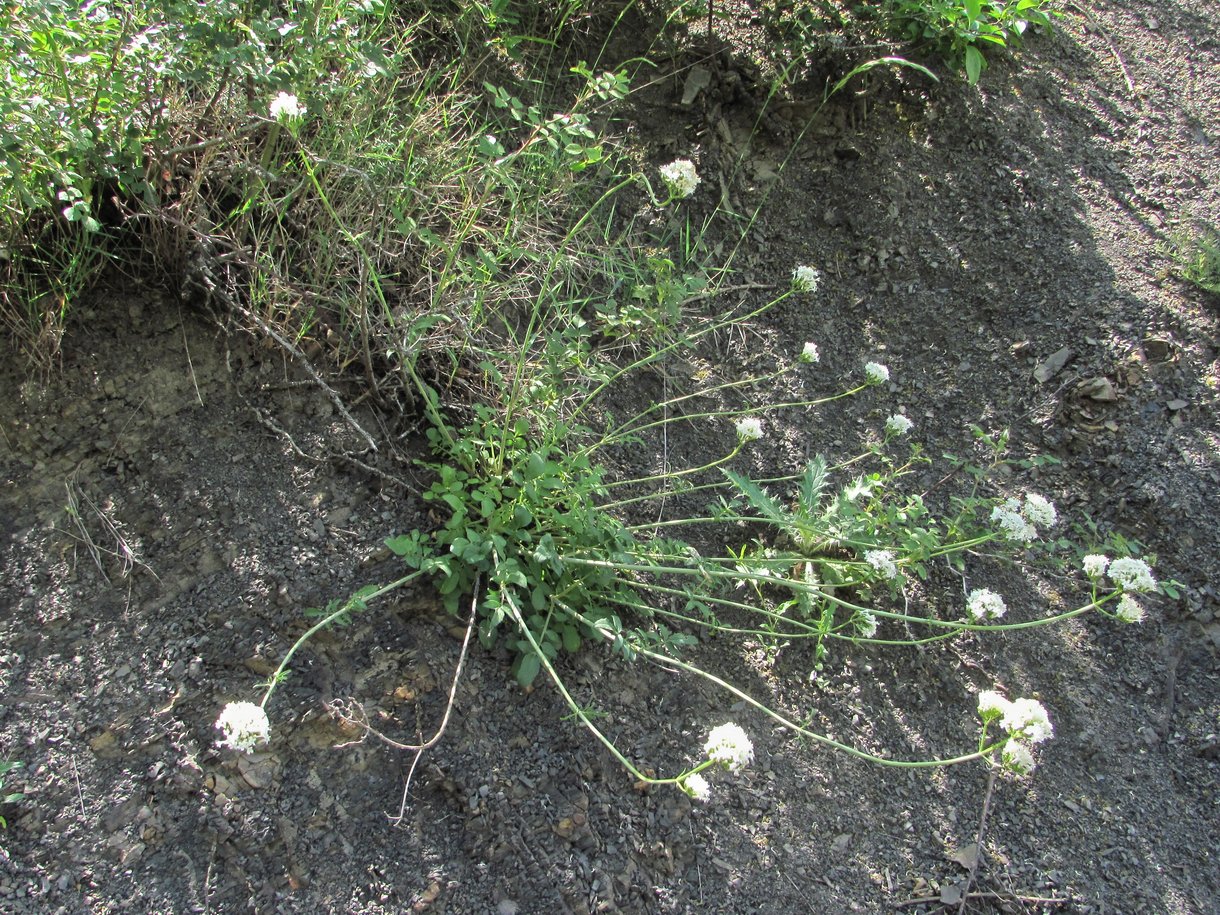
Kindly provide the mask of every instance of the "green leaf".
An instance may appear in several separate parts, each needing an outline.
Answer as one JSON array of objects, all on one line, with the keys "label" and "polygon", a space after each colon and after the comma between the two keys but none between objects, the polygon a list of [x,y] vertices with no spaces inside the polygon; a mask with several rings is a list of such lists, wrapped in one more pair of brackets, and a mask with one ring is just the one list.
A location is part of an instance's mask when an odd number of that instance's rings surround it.
[{"label": "green leaf", "polygon": [[751,504],[754,508],[783,529],[787,528],[790,524],[790,518],[783,508],[759,486],[748,478],[727,469],[725,475],[739,490]]},{"label": "green leaf", "polygon": [[505,147],[499,142],[495,136],[489,134],[480,137],[476,144],[476,150],[481,155],[488,158],[498,158],[505,155]]},{"label": "green leaf", "polygon": [[800,502],[805,515],[812,516],[816,511],[828,478],[826,461],[822,455],[817,455],[807,466],[801,479],[800,488]]},{"label": "green leaf", "polygon": [[498,583],[513,585],[519,587],[525,587],[528,583],[527,579],[514,560],[508,560],[496,568],[495,575],[495,579]]},{"label": "green leaf", "polygon": [[552,593],[551,587],[545,583],[541,583],[534,588],[531,592],[530,597],[531,606],[534,611],[540,612],[546,609],[549,598]]},{"label": "green leaf", "polygon": [[352,599],[363,603],[372,595],[380,589],[380,585],[371,584],[362,587],[354,593]]},{"label": "green leaf", "polygon": [[532,452],[527,459],[526,463],[524,479],[530,481],[534,480],[541,476],[546,469],[547,463],[544,457],[539,452]]},{"label": "green leaf", "polygon": [[985,63],[984,59],[980,51],[972,45],[966,48],[965,53],[965,67],[969,84],[972,86],[977,84]]},{"label": "green leaf", "polygon": [[405,558],[418,555],[421,547],[418,530],[411,533],[385,539],[384,544],[389,550],[401,558]]},{"label": "green leaf", "polygon": [[524,688],[529,687],[538,675],[541,666],[539,658],[536,654],[529,654],[521,657],[516,666],[515,676],[519,685]]}]

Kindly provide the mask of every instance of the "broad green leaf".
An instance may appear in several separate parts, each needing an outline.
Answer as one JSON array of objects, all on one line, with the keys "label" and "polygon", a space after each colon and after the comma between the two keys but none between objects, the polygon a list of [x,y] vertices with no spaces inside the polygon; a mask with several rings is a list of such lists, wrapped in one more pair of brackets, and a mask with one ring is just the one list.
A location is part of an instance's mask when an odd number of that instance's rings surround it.
[{"label": "broad green leaf", "polygon": [[386,547],[399,557],[406,557],[418,554],[420,546],[418,530],[411,534],[388,538],[384,542]]},{"label": "broad green leaf", "polygon": [[985,62],[981,53],[975,46],[967,46],[965,53],[965,66],[967,74],[968,82],[971,86],[976,85],[979,79]]},{"label": "broad green leaf", "polygon": [[539,672],[541,666],[539,658],[536,654],[529,654],[521,657],[517,666],[516,674],[516,678],[519,685],[524,688],[531,685]]}]

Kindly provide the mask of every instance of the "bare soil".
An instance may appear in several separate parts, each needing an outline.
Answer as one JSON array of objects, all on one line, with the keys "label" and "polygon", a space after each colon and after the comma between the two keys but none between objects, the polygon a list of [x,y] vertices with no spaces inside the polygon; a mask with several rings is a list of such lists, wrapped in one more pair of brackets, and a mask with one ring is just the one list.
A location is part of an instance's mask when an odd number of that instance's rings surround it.
[{"label": "bare soil", "polygon": [[[817,679],[803,650],[715,640],[693,651],[699,662],[836,738],[902,758],[954,754],[971,745],[977,731],[972,694],[995,685],[1045,701],[1057,727],[1031,779],[998,781],[970,895],[960,906],[989,776],[981,764],[915,774],[874,767],[796,740],[722,694],[666,671],[587,653],[564,663],[578,700],[595,704],[624,753],[665,773],[683,766],[711,726],[732,718],[754,735],[757,765],[716,782],[712,802],[695,806],[677,791],[642,791],[567,715],[553,688],[518,689],[503,652],[474,652],[444,741],[425,757],[404,799],[407,756],[341,725],[326,709],[336,699],[359,702],[376,728],[405,742],[432,731],[444,710],[462,628],[421,587],[310,643],[271,705],[276,737],[265,751],[242,757],[217,749],[213,723],[224,702],[249,698],[307,624],[301,611],[397,574],[381,538],[426,524],[419,472],[365,448],[328,396],[274,348],[225,333],[204,311],[134,283],[80,312],[57,378],[28,380],[14,363],[0,371],[0,758],[22,760],[4,788],[23,792],[0,836],[0,910],[17,913],[200,912],[735,912],[1214,913],[1220,909],[1220,700],[1218,302],[1174,278],[1168,242],[1199,219],[1220,226],[1220,42],[1212,0],[1071,4],[1056,33],[1031,39],[1017,59],[997,57],[977,90],[909,75],[879,77],[805,126],[798,99],[761,125],[751,71],[725,56],[705,94],[682,106],[683,71],[645,96],[639,117],[660,161],[691,155],[705,179],[689,210],[696,216],[725,201],[744,213],[770,195],[738,263],[742,283],[783,287],[794,263],[821,266],[823,287],[718,340],[701,356],[729,377],[818,343],[824,360],[803,384],[829,394],[871,358],[890,365],[891,385],[835,409],[771,420],[751,470],[791,471],[810,453],[852,454],[892,412],[905,411],[928,454],[972,452],[971,424],[1010,431],[1017,456],[1052,455],[1060,464],[1015,472],[997,485],[1051,496],[1069,525],[1089,520],[1137,539],[1158,556],[1157,575],[1185,583],[1182,600],[1155,602],[1139,628],[1087,616],[1062,627],[908,653],[859,650],[837,657]],[[1082,594],[1079,580],[1047,570],[1028,578],[980,566],[1001,578],[1015,617],[1065,608]],[[945,576],[911,594],[917,601],[960,600],[961,582]],[[700,438],[674,440],[672,462],[709,453]],[[1033,371],[1065,347],[1067,363],[1044,382]],[[357,386],[336,379],[339,396],[358,403]]]}]

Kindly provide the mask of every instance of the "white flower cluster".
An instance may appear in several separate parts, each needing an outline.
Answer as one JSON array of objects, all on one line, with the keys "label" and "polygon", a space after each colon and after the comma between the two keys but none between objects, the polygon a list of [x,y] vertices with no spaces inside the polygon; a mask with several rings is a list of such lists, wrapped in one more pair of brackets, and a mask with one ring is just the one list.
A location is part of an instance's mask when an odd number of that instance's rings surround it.
[{"label": "white flower cluster", "polygon": [[889,369],[885,365],[870,361],[866,363],[864,369],[868,382],[874,384],[881,384],[887,382],[890,377]]},{"label": "white flower cluster", "polygon": [[894,436],[901,436],[907,433],[913,428],[913,424],[911,420],[902,414],[894,414],[887,418],[885,425],[885,431],[887,435]]},{"label": "white flower cluster", "polygon": [[1145,612],[1143,608],[1130,594],[1124,593],[1121,597],[1114,611],[1115,616],[1122,621],[1128,623],[1141,623],[1145,618]]},{"label": "white flower cluster", "polygon": [[998,719],[1000,725],[1010,736],[1000,753],[1004,766],[1020,774],[1029,773],[1034,767],[1034,759],[1029,745],[1041,743],[1051,738],[1054,730],[1045,707],[1037,700],[1022,698],[1010,701],[997,691],[985,690],[978,694],[978,711],[985,723]]},{"label": "white flower cluster", "polygon": [[1035,744],[1043,742],[1053,737],[1053,729],[1046,710],[1038,700],[1020,698],[1010,703],[1001,720],[1002,725],[1013,737],[1023,737]]},{"label": "white flower cluster", "polygon": [[251,702],[234,702],[226,705],[214,726],[223,732],[224,738],[218,742],[220,746],[249,753],[259,746],[270,741],[270,722],[263,708]]},{"label": "white flower cluster", "polygon": [[693,194],[700,181],[695,165],[688,159],[678,159],[660,168],[659,173],[671,195],[678,198],[688,198]]},{"label": "white flower cluster", "polygon": [[1098,554],[1085,555],[1082,562],[1083,570],[1090,579],[1098,579],[1104,575],[1109,564],[1109,560],[1106,556]]},{"label": "white flower cluster", "polygon": [[684,778],[680,784],[683,789],[691,798],[700,802],[707,802],[710,796],[710,786],[705,777],[699,773],[692,773]]},{"label": "white flower cluster", "polygon": [[900,574],[895,561],[894,552],[887,550],[870,550],[865,553],[864,557],[866,562],[885,579],[892,580]]},{"label": "white flower cluster", "polygon": [[1001,693],[991,690],[982,690],[978,695],[978,710],[981,717],[986,720],[1001,716],[1009,704],[1007,699]]},{"label": "white flower cluster", "polygon": [[[731,722],[717,726],[711,730],[704,747],[704,751],[710,763],[718,763],[730,771],[738,771],[751,763],[754,758],[753,746],[748,736],[740,726]],[[681,777],[678,782],[680,788],[691,798],[700,802],[707,802],[710,796],[710,784],[702,774],[696,771]],[[708,764],[704,763],[698,768],[703,768]]]},{"label": "white flower cluster", "polygon": [[812,342],[806,342],[798,359],[801,363],[813,364],[820,362],[820,353],[816,344]]},{"label": "white flower cluster", "polygon": [[1019,741],[1011,740],[1003,748],[1001,752],[1001,759],[1004,766],[1018,774],[1026,774],[1034,770],[1035,764],[1031,749],[1025,744]]},{"label": "white flower cluster", "polygon": [[735,428],[738,438],[743,442],[747,442],[757,440],[763,438],[763,433],[761,421],[758,418],[746,416],[735,421]]},{"label": "white flower cluster", "polygon": [[281,92],[270,102],[269,111],[271,119],[283,122],[299,120],[304,116],[304,109],[301,105],[297,96],[289,93]]},{"label": "white flower cluster", "polygon": [[1147,562],[1141,558],[1121,557],[1112,561],[1102,554],[1091,554],[1085,556],[1082,562],[1083,569],[1088,577],[1095,583],[1108,573],[1113,584],[1123,592],[1113,611],[1114,616],[1125,623],[1140,623],[1146,618],[1144,609],[1131,593],[1146,593],[1156,590],[1157,583]]},{"label": "white flower cluster", "polygon": [[817,291],[821,277],[819,271],[812,267],[803,265],[799,265],[793,269],[792,280],[792,287],[796,292],[807,293],[813,293]]},{"label": "white flower cluster", "polygon": [[751,763],[754,758],[752,743],[743,729],[735,723],[726,723],[712,729],[705,745],[705,753],[711,761],[722,764],[731,771],[738,771]]},{"label": "white flower cluster", "polygon": [[1054,526],[1058,519],[1057,512],[1051,502],[1036,494],[1028,494],[1023,503],[1015,498],[1010,498],[994,508],[990,519],[997,524],[1008,539],[1028,543],[1039,537],[1039,526],[1046,527]]},{"label": "white flower cluster", "polygon": [[972,590],[967,598],[967,609],[971,616],[977,621],[995,620],[1003,616],[1007,608],[1001,596],[986,588]]},{"label": "white flower cluster", "polygon": [[1026,495],[1023,511],[1026,519],[1032,524],[1043,527],[1052,527],[1057,523],[1058,517],[1056,509],[1052,503],[1038,494],[1031,493]]},{"label": "white flower cluster", "polygon": [[866,610],[861,610],[857,614],[854,620],[858,637],[868,639],[872,638],[876,635],[878,628],[878,617],[873,613]]},{"label": "white flower cluster", "polygon": [[1128,557],[1123,557],[1114,560],[1109,564],[1108,573],[1113,583],[1123,590],[1144,593],[1153,591],[1158,587],[1147,562],[1143,559]]}]

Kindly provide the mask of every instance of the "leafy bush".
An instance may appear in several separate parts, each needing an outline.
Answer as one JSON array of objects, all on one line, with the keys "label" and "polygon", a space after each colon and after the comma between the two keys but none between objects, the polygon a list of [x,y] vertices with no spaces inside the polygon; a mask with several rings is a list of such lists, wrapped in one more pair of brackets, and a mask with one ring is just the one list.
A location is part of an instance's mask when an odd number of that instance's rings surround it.
[{"label": "leafy bush", "polygon": [[1030,26],[1051,27],[1052,0],[922,0],[886,0],[885,15],[908,40],[933,43],[953,65],[964,67],[970,85],[977,83],[986,64],[983,49],[988,45],[1003,47],[1019,44]]},{"label": "leafy bush", "polygon": [[[940,561],[963,573],[981,548],[1024,562],[1038,536],[1058,521],[1053,507],[1035,494],[1006,499],[980,490],[990,478],[983,468],[951,517],[939,519],[901,483],[920,453],[900,461],[894,452],[912,422],[893,415],[862,454],[817,459],[795,473],[758,481],[732,467],[736,458],[766,433],[771,416],[874,390],[890,377],[886,366],[870,362],[837,393],[743,407],[743,394],[786,375],[798,391],[810,383],[820,358],[813,341],[762,375],[690,382],[688,389],[621,416],[622,391],[676,354],[750,320],[790,297],[817,295],[819,272],[798,264],[769,301],[748,311],[692,313],[693,300],[714,305],[733,264],[712,264],[683,205],[702,185],[695,162],[682,158],[656,169],[621,149],[602,128],[630,87],[629,75],[579,64],[533,99],[492,79],[466,80],[441,67],[428,79],[400,75],[393,106],[383,88],[362,86],[342,127],[313,111],[276,123],[231,224],[231,238],[253,239],[266,314],[275,314],[295,264],[318,262],[298,294],[338,317],[368,369],[383,358],[427,423],[435,529],[402,532],[386,542],[407,567],[401,579],[367,587],[312,614],[319,619],[289,650],[258,705],[233,703],[219,721],[228,745],[246,750],[271,736],[265,709],[295,652],[320,629],[340,622],[407,582],[430,578],[450,613],[470,604],[467,639],[508,644],[519,684],[550,680],[585,727],[638,779],[707,796],[701,773],[711,765],[744,766],[753,752],[741,729],[716,730],[693,765],[672,777],[652,777],[619,750],[566,688],[558,661],[563,653],[605,647],[630,661],[650,660],[706,679],[793,732],[882,765],[930,766],[984,759],[1017,772],[1033,767],[1029,746],[1050,736],[1050,722],[1040,704],[994,696],[981,703],[977,746],[950,759],[893,760],[817,734],[683,657],[698,638],[716,634],[812,645],[811,674],[817,674],[835,644],[917,645],[955,637],[1047,625],[1094,611],[1132,622],[1142,613],[1130,594],[1155,588],[1150,569],[1125,556],[1109,579],[1097,556],[1088,568],[1089,599],[1052,615],[1007,621],[1001,596],[976,587],[958,608],[899,608],[894,599],[907,575],[923,577]],[[695,467],[660,466],[634,479],[614,473],[613,454],[626,445],[664,455],[665,436],[678,423],[723,429],[723,448]],[[488,47],[507,53],[510,5],[484,4],[463,13],[460,44],[490,15]],[[639,511],[681,495],[685,506],[697,506],[701,493],[708,503],[666,520],[641,521]],[[827,97],[873,66],[913,66],[886,57],[860,65],[831,86]],[[427,298],[393,297],[392,287],[425,288]],[[460,380],[464,404],[447,396]],[[480,97],[455,88],[481,84]]]},{"label": "leafy bush", "polygon": [[[900,461],[892,451],[912,423],[893,415],[862,454],[818,458],[795,473],[758,481],[732,467],[778,412],[863,394],[889,379],[886,366],[870,362],[836,394],[744,406],[745,393],[785,375],[802,390],[819,360],[813,341],[761,376],[692,381],[685,393],[662,397],[621,419],[621,390],[670,358],[793,297],[817,294],[818,272],[801,264],[754,310],[692,313],[695,298],[714,309],[734,257],[713,264],[683,203],[701,187],[696,162],[681,158],[658,169],[616,143],[606,129],[631,84],[628,70],[555,63],[555,40],[536,28],[564,29],[583,6],[485,2],[406,15],[376,2],[139,2],[122,8],[48,0],[19,0],[3,10],[6,142],[0,181],[7,266],[4,306],[8,320],[54,339],[71,300],[104,261],[115,227],[137,217],[164,230],[167,248],[198,259],[198,286],[292,350],[324,340],[337,363],[361,365],[375,395],[426,418],[438,529],[403,533],[387,541],[407,567],[402,577],[331,602],[287,652],[259,702],[230,703],[218,721],[226,746],[247,752],[272,737],[267,706],[296,652],[312,637],[408,583],[429,577],[451,612],[468,598],[481,642],[505,641],[514,652],[513,675],[526,687],[545,674],[581,721],[637,779],[707,797],[704,769],[748,765],[753,746],[735,724],[713,730],[698,761],[671,778],[654,778],[620,752],[569,693],[556,662],[563,653],[603,646],[630,660],[650,660],[706,679],[794,732],[879,764],[925,766],[984,759],[1018,772],[1033,766],[1029,746],[1051,736],[1050,720],[1039,703],[980,695],[978,746],[951,759],[902,761],[864,752],[799,725],[683,656],[698,637],[713,634],[812,644],[811,674],[824,665],[832,644],[916,645],[961,635],[1046,625],[1093,611],[1130,622],[1143,613],[1131,595],[1158,587],[1143,559],[1088,554],[1083,563],[1091,596],[1072,610],[1006,623],[1000,596],[977,587],[959,607],[898,609],[893,599],[905,575],[925,576],[936,561],[962,571],[983,546],[1023,562],[1030,542],[1058,520],[1046,500],[981,492],[986,472],[948,518],[938,519],[900,484],[919,453]],[[894,16],[959,53],[973,82],[983,66],[978,42],[1005,43],[1047,17],[1037,0],[1008,4],[895,1]],[[724,447],[697,466],[673,468],[662,450],[666,433],[680,422],[722,429]],[[614,474],[612,456],[624,445],[655,447],[660,465],[636,479]],[[642,521],[636,511],[680,495],[688,508],[671,520]],[[870,67],[912,64],[884,57],[858,66],[830,87],[827,98]],[[480,47],[496,67],[467,62]]]},{"label": "leafy bush", "polygon": [[376,36],[386,13],[381,0],[315,3],[224,0],[202,4],[186,0],[140,0],[125,4],[55,0],[16,0],[0,8],[0,74],[6,88],[0,99],[0,245],[8,254],[0,295],[0,312],[36,359],[55,349],[71,302],[97,278],[115,229],[134,215],[160,216],[165,208],[182,205],[182,191],[199,191],[199,180],[183,182],[177,166],[232,133],[248,135],[266,122],[267,104],[276,91],[308,86],[310,104],[323,105],[347,84],[387,74],[390,64]]}]

